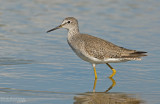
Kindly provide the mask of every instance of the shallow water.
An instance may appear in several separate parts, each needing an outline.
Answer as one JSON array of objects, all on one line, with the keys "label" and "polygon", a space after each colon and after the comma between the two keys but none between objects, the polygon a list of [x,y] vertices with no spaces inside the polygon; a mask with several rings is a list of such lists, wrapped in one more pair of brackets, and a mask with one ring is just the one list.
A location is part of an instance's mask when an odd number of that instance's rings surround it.
[{"label": "shallow water", "polygon": [[[5,104],[21,103],[28,104],[82,104],[86,103],[91,104],[94,102],[95,104],[114,103],[138,104],[142,103],[149,104],[160,104],[160,69],[159,62],[160,56],[160,49],[159,45],[160,33],[159,29],[160,25],[160,5],[159,7],[160,1],[156,0],[136,0],[132,1],[124,0],[102,0],[98,2],[94,0],[90,1],[80,0],[75,1],[73,0],[51,0],[1,0],[0,7],[0,81],[0,103]],[[97,70],[98,80],[94,81],[94,73],[92,67],[89,63],[83,61],[76,56],[72,51],[66,41],[67,33],[65,29],[58,30],[46,35],[46,31],[60,24],[63,19],[69,16],[75,16],[79,21],[79,25],[81,33],[87,33],[107,40],[124,47],[148,52],[148,56],[144,57],[142,61],[134,61],[123,63],[110,64],[117,70],[117,74],[114,76],[114,80],[107,77],[111,74],[111,70],[105,65],[97,65]]]}]

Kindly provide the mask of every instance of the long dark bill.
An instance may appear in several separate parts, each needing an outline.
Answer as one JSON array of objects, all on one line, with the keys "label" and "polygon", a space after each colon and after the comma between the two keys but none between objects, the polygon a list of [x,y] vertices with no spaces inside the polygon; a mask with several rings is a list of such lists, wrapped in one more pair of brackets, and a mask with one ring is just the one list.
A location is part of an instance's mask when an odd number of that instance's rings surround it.
[{"label": "long dark bill", "polygon": [[60,25],[52,29],[47,31],[47,33],[53,31],[62,27],[62,25]]}]

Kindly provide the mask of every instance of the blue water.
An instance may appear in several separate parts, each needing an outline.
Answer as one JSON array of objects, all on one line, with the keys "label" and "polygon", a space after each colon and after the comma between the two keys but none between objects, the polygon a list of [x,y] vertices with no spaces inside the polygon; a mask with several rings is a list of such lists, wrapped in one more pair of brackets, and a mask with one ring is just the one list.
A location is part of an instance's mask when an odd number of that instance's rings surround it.
[{"label": "blue water", "polygon": [[[159,7],[160,1],[156,0],[136,0],[132,1],[124,0],[119,1],[117,0],[104,0],[98,1],[94,0],[90,1],[80,0],[75,1],[73,0],[63,0],[59,1],[49,0],[1,0],[0,7],[0,84],[0,103],[5,104],[64,104],[78,104],[87,103],[104,104],[108,102],[112,103],[126,101],[124,104],[131,104],[135,102],[139,104],[143,103],[148,104],[160,104],[160,68],[159,63],[160,55],[160,49],[159,45],[160,33],[159,29],[160,25],[160,5]],[[148,56],[144,57],[142,61],[134,61],[123,63],[110,64],[117,70],[117,73],[112,80],[107,77],[113,72],[105,65],[97,65],[97,71],[98,79],[95,87],[94,72],[90,64],[81,60],[73,53],[66,40],[67,36],[67,32],[65,29],[57,30],[51,33],[47,34],[46,31],[61,24],[62,20],[69,16],[76,17],[79,21],[80,32],[85,33],[102,38],[120,46],[131,49],[134,49],[148,52]]]}]

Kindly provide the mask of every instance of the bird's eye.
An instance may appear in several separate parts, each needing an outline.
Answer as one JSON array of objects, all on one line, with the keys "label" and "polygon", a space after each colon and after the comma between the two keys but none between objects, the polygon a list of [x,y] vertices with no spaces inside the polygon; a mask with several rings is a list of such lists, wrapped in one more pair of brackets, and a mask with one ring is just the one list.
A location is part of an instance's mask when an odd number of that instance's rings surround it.
[{"label": "bird's eye", "polygon": [[66,22],[69,23],[70,23],[70,21]]}]

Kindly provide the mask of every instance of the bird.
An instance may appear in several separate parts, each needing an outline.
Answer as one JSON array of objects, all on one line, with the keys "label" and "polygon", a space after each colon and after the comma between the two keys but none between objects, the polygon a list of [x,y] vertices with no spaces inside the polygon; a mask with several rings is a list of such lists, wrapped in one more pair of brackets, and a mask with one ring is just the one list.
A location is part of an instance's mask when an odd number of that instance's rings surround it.
[{"label": "bird", "polygon": [[76,18],[72,17],[66,17],[59,26],[56,27],[47,31],[47,33],[58,29],[63,28],[67,29],[68,31],[67,41],[72,50],[74,51],[77,56],[78,56],[83,60],[88,62],[92,64],[94,71],[95,79],[97,79],[96,65],[99,64],[106,64],[112,70],[112,74],[108,77],[111,78],[116,74],[116,70],[108,63],[114,63],[130,61],[135,60],[141,60],[141,57],[146,56],[147,56],[146,52],[145,51],[141,51],[133,50],[121,47],[112,43],[108,41],[91,35],[80,33],[79,30],[78,20]]}]

